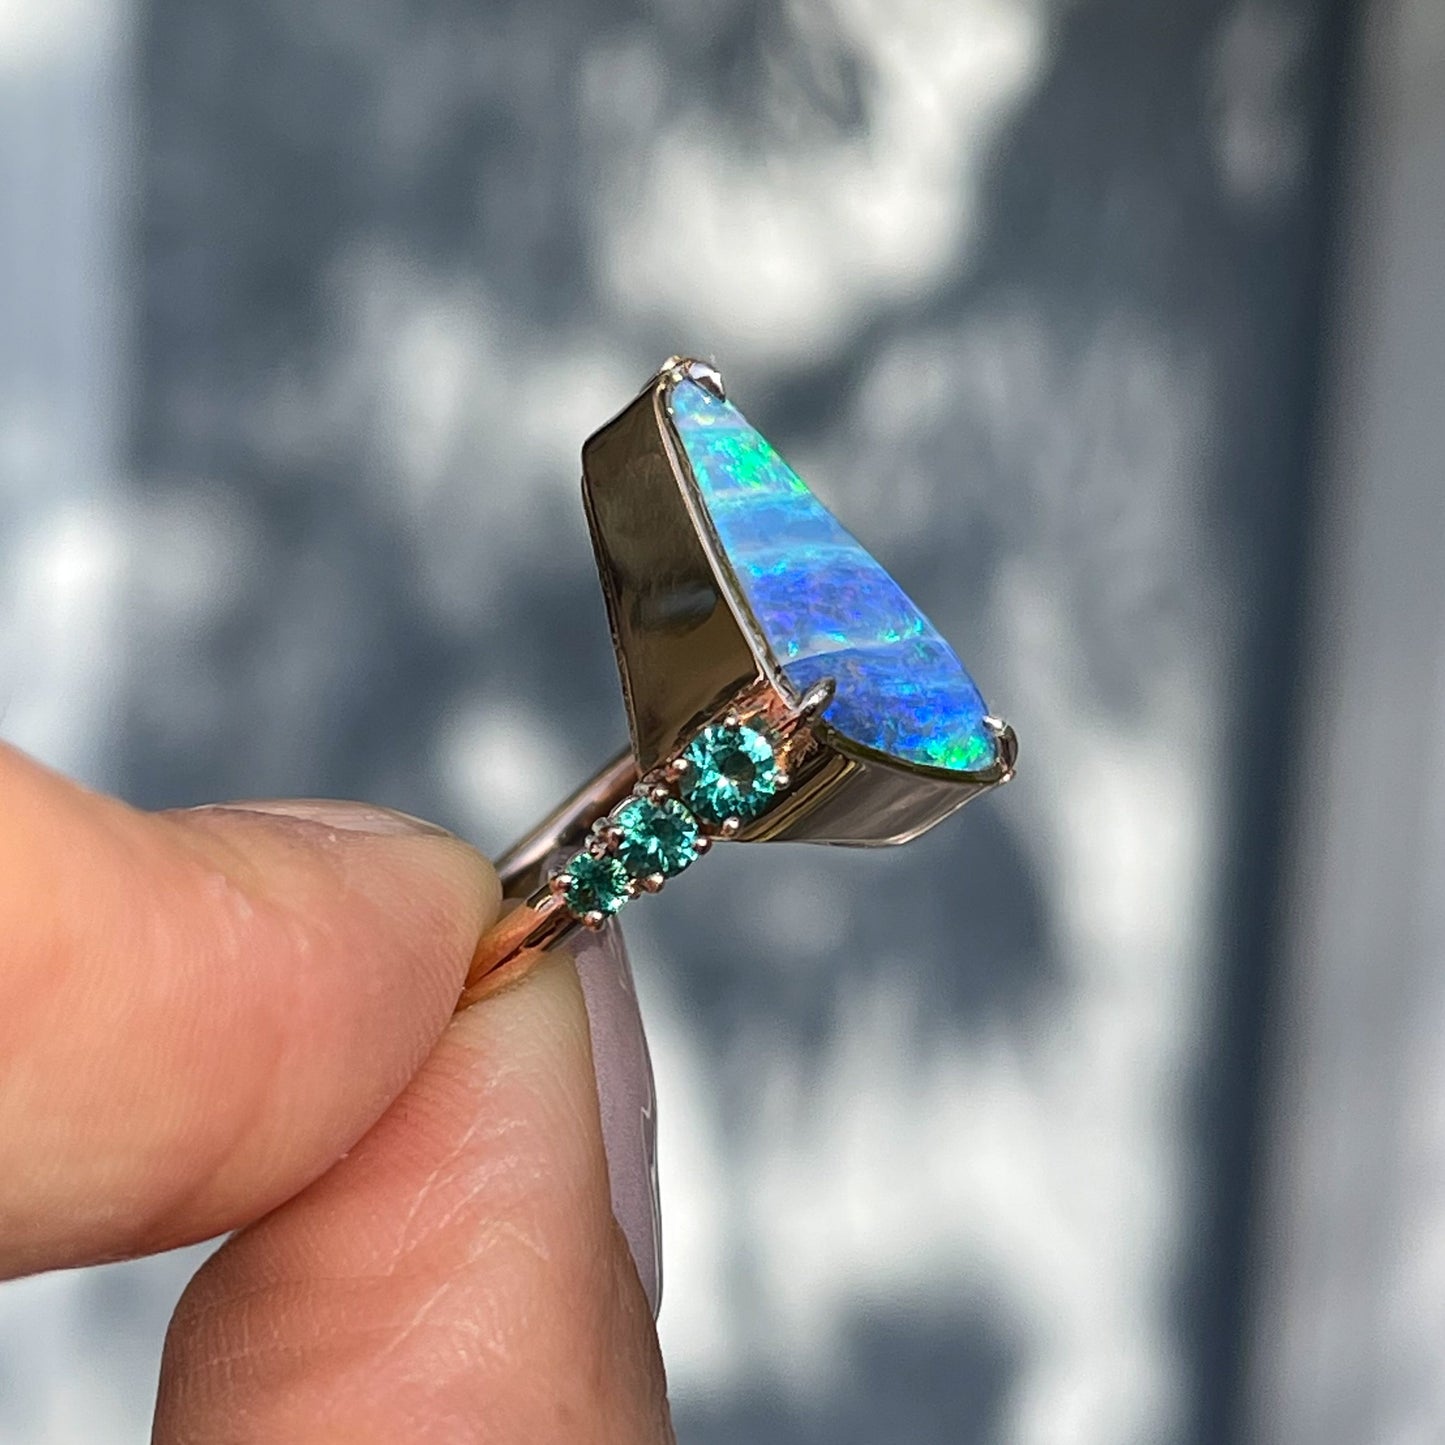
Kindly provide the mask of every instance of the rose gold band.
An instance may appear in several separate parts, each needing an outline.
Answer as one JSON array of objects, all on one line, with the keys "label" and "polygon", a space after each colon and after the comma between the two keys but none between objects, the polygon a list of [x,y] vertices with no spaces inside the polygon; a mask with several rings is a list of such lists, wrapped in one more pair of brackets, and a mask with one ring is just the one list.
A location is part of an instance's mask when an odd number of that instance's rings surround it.
[{"label": "rose gold band", "polygon": [[560,899],[545,887],[545,865],[560,852],[579,846],[595,819],[608,813],[630,794],[639,776],[630,750],[609,763],[528,834],[498,859],[496,865],[503,887],[504,913],[477,944],[458,1008],[463,1009],[525,972],[544,952],[579,926]]}]

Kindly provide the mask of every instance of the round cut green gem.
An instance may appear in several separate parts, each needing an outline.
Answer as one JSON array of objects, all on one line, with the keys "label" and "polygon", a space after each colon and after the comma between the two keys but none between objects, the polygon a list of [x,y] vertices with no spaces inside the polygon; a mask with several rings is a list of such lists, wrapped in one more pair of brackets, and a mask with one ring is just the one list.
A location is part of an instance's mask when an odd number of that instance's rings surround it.
[{"label": "round cut green gem", "polygon": [[624,830],[624,835],[614,852],[631,876],[637,878],[658,874],[669,877],[681,872],[696,859],[699,825],[692,813],[674,798],[657,805],[648,798],[631,798],[613,813],[611,820]]},{"label": "round cut green gem", "polygon": [[596,857],[583,851],[569,861],[563,870],[570,880],[562,894],[566,905],[576,917],[581,918],[592,911],[608,916],[615,914],[628,899],[629,875],[620,861],[610,856]]},{"label": "round cut green gem", "polygon": [[762,814],[778,790],[779,769],[774,747],[768,736],[759,729],[746,725],[733,728],[715,724],[704,728],[682,753],[689,766],[682,783],[683,800],[701,819],[716,825],[733,816],[745,822]]}]

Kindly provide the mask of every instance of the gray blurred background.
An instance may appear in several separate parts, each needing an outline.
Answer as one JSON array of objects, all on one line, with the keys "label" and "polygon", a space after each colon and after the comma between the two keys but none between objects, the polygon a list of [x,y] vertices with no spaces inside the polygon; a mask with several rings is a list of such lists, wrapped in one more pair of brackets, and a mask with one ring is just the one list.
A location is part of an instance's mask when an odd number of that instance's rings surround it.
[{"label": "gray blurred background", "polygon": [[[715,355],[741,404],[936,618],[1023,740],[1019,782],[911,848],[886,855],[733,849],[627,920],[658,1066],[667,1284],[661,1326],[682,1440],[767,1445],[1439,1444],[1445,1437],[1445,580],[1445,396],[1445,6],[1438,0],[26,0],[0,0],[0,731],[9,742],[148,806],[292,793],[366,797],[436,817],[495,850],[612,752],[625,727],[577,491],[578,446],[674,350]],[[0,1287],[0,1443],[104,1445],[145,1440],[160,1340],[195,1253]]]}]

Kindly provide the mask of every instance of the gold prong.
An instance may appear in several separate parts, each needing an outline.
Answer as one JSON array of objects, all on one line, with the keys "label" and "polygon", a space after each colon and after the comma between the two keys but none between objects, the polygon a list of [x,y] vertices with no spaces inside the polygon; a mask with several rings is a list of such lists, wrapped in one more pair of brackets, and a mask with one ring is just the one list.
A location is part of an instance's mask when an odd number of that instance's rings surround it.
[{"label": "gold prong", "polygon": [[718,830],[719,834],[724,838],[730,839],[736,837],[742,827],[742,820],[734,815],[722,820]]},{"label": "gold prong", "polygon": [[690,771],[690,764],[686,757],[679,756],[669,761],[664,770],[667,777],[674,782],[679,781]]},{"label": "gold prong", "polygon": [[655,805],[660,806],[669,801],[672,795],[670,790],[666,785],[658,783],[649,788],[647,795],[648,799]]},{"label": "gold prong", "polygon": [[800,719],[810,720],[821,714],[831,703],[836,693],[836,680],[832,678],[825,678],[816,683],[805,692],[799,704],[798,715]]},{"label": "gold prong", "polygon": [[723,719],[722,726],[729,730],[736,730],[742,726],[742,720],[739,714],[735,711],[730,710]]},{"label": "gold prong", "polygon": [[699,835],[695,841],[694,847],[697,855],[701,856],[707,853],[710,849],[712,845],[712,839],[705,835]]},{"label": "gold prong", "polygon": [[1011,724],[990,715],[983,719],[984,724],[995,737],[1001,770],[996,784],[1001,785],[1012,780],[1015,775],[1018,752],[1017,736]]},{"label": "gold prong", "polygon": [[665,883],[665,876],[659,872],[644,876],[640,881],[641,889],[650,894],[655,894],[661,891]]},{"label": "gold prong", "polygon": [[554,875],[549,881],[549,888],[555,894],[560,895],[572,886],[574,879],[570,873],[563,871]]},{"label": "gold prong", "polygon": [[586,929],[595,932],[600,931],[606,923],[607,916],[599,910],[591,910],[583,915],[581,922]]},{"label": "gold prong", "polygon": [[618,824],[609,820],[604,820],[598,829],[598,834],[610,850],[614,849],[622,842],[626,835],[625,830]]},{"label": "gold prong", "polygon": [[720,400],[726,400],[726,390],[722,375],[714,365],[698,360],[690,360],[683,369],[688,377],[702,386]]},{"label": "gold prong", "polygon": [[786,770],[780,770],[775,773],[775,786],[778,791],[786,790],[791,784],[791,776]]}]

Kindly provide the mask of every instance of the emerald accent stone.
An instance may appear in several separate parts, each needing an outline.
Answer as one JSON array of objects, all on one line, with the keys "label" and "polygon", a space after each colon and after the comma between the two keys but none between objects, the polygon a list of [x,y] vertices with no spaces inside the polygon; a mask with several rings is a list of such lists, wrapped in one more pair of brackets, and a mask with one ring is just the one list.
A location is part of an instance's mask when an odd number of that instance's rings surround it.
[{"label": "emerald accent stone", "polygon": [[564,901],[571,912],[580,919],[591,911],[608,916],[615,914],[628,899],[629,875],[622,863],[613,856],[596,857],[583,851],[569,861],[563,870],[571,879],[563,893]]},{"label": "emerald accent stone", "polygon": [[655,874],[671,877],[682,871],[696,859],[699,825],[692,813],[674,798],[657,805],[649,799],[636,797],[622,804],[612,815],[612,819],[625,833],[615,850],[615,855],[632,877],[640,878]]},{"label": "emerald accent stone", "polygon": [[747,822],[763,813],[777,792],[779,769],[773,743],[762,730],[745,724],[732,729],[717,723],[704,728],[689,744],[682,754],[688,765],[681,787],[684,802],[704,821],[716,825],[733,816]]},{"label": "emerald accent stone", "polygon": [[997,760],[997,743],[985,720],[987,710],[979,691],[951,648],[886,571],[821,504],[765,438],[733,406],[693,380],[683,378],[669,392],[670,414],[717,537],[775,662],[800,695],[825,678],[834,679],[837,690],[824,718],[846,738],[902,761],[967,773],[987,768]]}]

